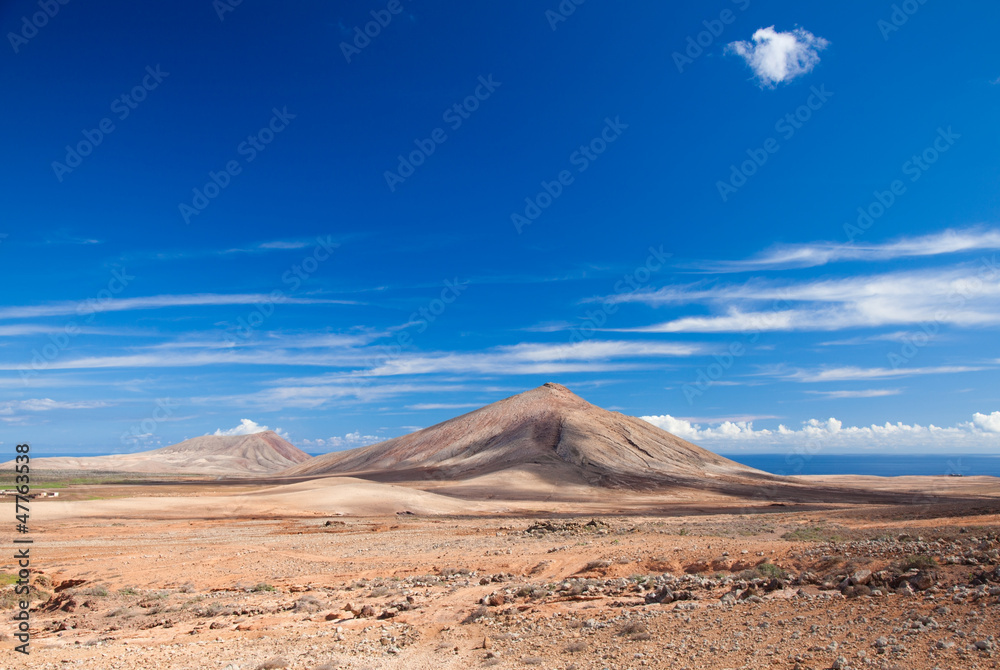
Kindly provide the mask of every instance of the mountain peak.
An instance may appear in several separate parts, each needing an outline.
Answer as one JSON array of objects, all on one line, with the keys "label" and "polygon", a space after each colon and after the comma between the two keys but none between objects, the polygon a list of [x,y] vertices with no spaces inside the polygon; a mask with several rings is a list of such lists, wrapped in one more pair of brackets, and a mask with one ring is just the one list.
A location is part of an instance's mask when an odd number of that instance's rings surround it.
[{"label": "mountain peak", "polygon": [[303,462],[312,458],[271,430],[247,435],[205,435],[154,450],[134,453],[91,457],[55,457],[38,459],[42,468],[55,470],[99,470],[121,472],[200,474],[227,476],[268,475]]},{"label": "mountain peak", "polygon": [[346,475],[376,478],[411,478],[461,479],[519,467],[543,468],[553,477],[579,479],[602,485],[630,485],[637,482],[694,481],[720,476],[749,477],[759,473],[681,439],[639,419],[603,409],[584,400],[564,386],[550,382],[422,430],[367,447],[324,455],[285,470],[286,475]]}]

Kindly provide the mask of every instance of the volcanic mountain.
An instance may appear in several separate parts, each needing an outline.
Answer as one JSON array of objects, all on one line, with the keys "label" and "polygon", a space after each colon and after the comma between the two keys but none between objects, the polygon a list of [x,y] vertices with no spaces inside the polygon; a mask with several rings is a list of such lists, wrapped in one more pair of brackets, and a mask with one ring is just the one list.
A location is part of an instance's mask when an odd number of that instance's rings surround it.
[{"label": "volcanic mountain", "polygon": [[32,459],[32,467],[41,470],[80,470],[174,474],[243,475],[270,474],[306,461],[312,457],[271,431],[233,436],[209,435],[189,439],[177,444],[149,451],[126,454],[91,457],[57,457]]},{"label": "volcanic mountain", "polygon": [[298,476],[348,475],[384,481],[421,480],[459,480],[528,467],[557,481],[601,486],[639,488],[668,484],[698,486],[713,482],[757,486],[767,482],[787,481],[719,456],[637,418],[605,410],[588,403],[563,386],[549,383],[417,432],[366,447],[317,457],[283,471],[281,475]]}]

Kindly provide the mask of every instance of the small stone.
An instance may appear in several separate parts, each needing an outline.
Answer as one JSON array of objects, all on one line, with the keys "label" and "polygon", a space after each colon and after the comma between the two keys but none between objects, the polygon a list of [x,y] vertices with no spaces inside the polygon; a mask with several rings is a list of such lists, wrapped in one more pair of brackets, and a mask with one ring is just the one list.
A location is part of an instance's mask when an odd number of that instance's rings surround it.
[{"label": "small stone", "polygon": [[851,576],[851,580],[854,585],[866,585],[870,582],[872,575],[870,570],[862,569],[854,572]]}]

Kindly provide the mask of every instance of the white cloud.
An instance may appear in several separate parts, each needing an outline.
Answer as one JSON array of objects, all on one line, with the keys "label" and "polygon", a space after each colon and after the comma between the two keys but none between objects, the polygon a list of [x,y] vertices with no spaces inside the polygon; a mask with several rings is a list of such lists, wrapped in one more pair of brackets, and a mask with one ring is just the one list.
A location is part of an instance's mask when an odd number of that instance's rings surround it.
[{"label": "white cloud", "polygon": [[729,422],[737,423],[740,422],[749,422],[768,419],[777,419],[782,417],[775,415],[734,415],[736,416],[712,417],[677,417],[688,422],[697,423],[719,424]]},{"label": "white cloud", "polygon": [[[221,429],[217,429],[212,435],[219,436],[238,436],[255,434],[271,430],[268,426],[259,424],[249,419],[242,419],[240,425],[230,429],[225,430]],[[280,428],[276,428],[275,432],[287,440],[287,435],[283,434]]]},{"label": "white cloud", "polygon": [[[51,361],[45,367],[53,370],[121,368],[196,367],[214,365],[314,366],[344,369],[343,375],[358,378],[447,372],[460,373],[476,372],[486,374],[550,374],[627,369],[634,366],[609,362],[618,359],[634,359],[646,357],[684,357],[710,353],[715,350],[702,344],[646,341],[591,341],[561,344],[522,343],[471,353],[442,353],[387,355],[385,347],[356,347],[372,338],[367,335],[324,335],[314,337],[292,338],[280,337],[237,346],[221,338],[208,341],[176,341],[145,348],[139,353]],[[23,363],[0,363],[0,370],[19,370],[28,367]],[[295,349],[312,349],[316,351],[291,352]]]},{"label": "white cloud", "polygon": [[845,329],[924,324],[933,330],[943,324],[970,327],[1000,325],[1000,274],[995,259],[983,258],[977,265],[883,274],[796,282],[752,279],[740,284],[707,284],[673,285],[654,290],[606,297],[609,301],[642,303],[653,306],[706,303],[722,314],[683,317],[655,325],[626,329],[608,329],[619,332],[700,333],[789,331],[829,331]]},{"label": "white cloud", "polygon": [[237,249],[233,251],[245,251],[268,250],[295,250],[305,248],[309,246],[312,242],[301,240],[277,240],[261,243],[248,249]]},{"label": "white cloud", "polygon": [[901,394],[901,389],[870,389],[868,390],[849,390],[827,391],[806,391],[806,393],[817,395],[827,398],[832,399],[869,398],[891,396]]},{"label": "white cloud", "polygon": [[[9,337],[30,336],[42,334],[56,334],[56,340],[67,335],[67,325],[28,324],[8,325],[0,326],[0,337]],[[134,336],[146,332],[135,329],[83,327],[78,325],[72,332],[78,335]]]},{"label": "white cloud", "polygon": [[816,267],[832,263],[849,261],[868,262],[917,257],[926,257],[975,251],[1000,250],[1000,230],[975,228],[951,229],[923,236],[904,238],[880,244],[836,243],[824,242],[778,245],[754,257],[743,260],[706,263],[698,266],[714,273],[728,273],[781,269]]},{"label": "white cloud", "polygon": [[904,342],[914,336],[914,332],[902,331],[894,331],[879,334],[864,336],[858,336],[839,340],[819,342],[819,346],[852,346],[869,344],[877,342]]},{"label": "white cloud", "polygon": [[[16,306],[0,308],[0,318],[28,318],[52,316],[88,315],[96,313],[181,307],[266,304],[275,302],[272,294],[191,294],[189,295],[165,295],[129,298],[116,298],[108,300],[74,301],[66,301],[34,306]],[[299,298],[285,297],[279,301],[283,304],[311,305],[316,304],[359,304],[355,301],[312,298]]]},{"label": "white cloud", "polygon": [[573,372],[595,372],[627,369],[631,366],[609,362],[613,360],[653,357],[687,357],[711,352],[705,345],[693,343],[642,341],[593,341],[559,344],[542,344],[526,343],[499,347],[483,352],[400,356],[358,375],[363,376],[388,376],[439,373],[520,374],[557,374]]},{"label": "white cloud", "polygon": [[477,403],[458,403],[454,404],[444,403],[419,403],[421,404],[407,405],[405,409],[416,410],[431,410],[454,409],[463,409],[480,407],[481,405]]},{"label": "white cloud", "polygon": [[359,430],[341,436],[335,436],[327,438],[321,438],[313,440],[305,439],[302,441],[303,445],[310,448],[314,447],[331,451],[355,448],[371,445],[385,440],[386,438],[373,435],[362,435]]},{"label": "white cloud", "polygon": [[786,380],[812,383],[819,382],[853,381],[858,380],[889,379],[913,376],[975,372],[990,369],[982,366],[943,366],[921,367],[877,368],[864,368],[853,366],[844,366],[833,368],[807,369],[799,369],[785,373],[777,373],[776,376]]},{"label": "white cloud", "polygon": [[988,415],[976,412],[973,416],[973,424],[978,428],[983,431],[991,433],[1000,433],[1000,411],[995,411]]},{"label": "white cloud", "polygon": [[933,425],[905,424],[901,422],[866,426],[844,426],[843,422],[833,417],[824,420],[812,419],[803,422],[799,428],[790,428],[780,423],[776,429],[755,429],[752,422],[723,422],[713,426],[705,426],[668,415],[640,417],[646,421],[691,442],[718,450],[750,448],[764,451],[779,448],[806,449],[795,453],[817,453],[824,450],[879,451],[902,449],[927,452],[935,450],[961,454],[963,449],[988,450],[996,451],[1000,446],[1000,411],[989,415],[975,414],[972,421],[945,428]]},{"label": "white cloud", "polygon": [[108,403],[97,401],[92,401],[71,402],[57,401],[47,398],[40,398],[8,402],[0,405],[0,415],[8,416],[18,412],[36,412],[73,409],[90,409],[108,407]]},{"label": "white cloud", "polygon": [[737,41],[729,44],[729,48],[744,59],[754,72],[763,87],[773,88],[778,84],[808,73],[819,63],[819,52],[827,47],[830,42],[802,28],[797,28],[790,32],[778,32],[773,26],[759,29],[752,35],[752,41]]}]

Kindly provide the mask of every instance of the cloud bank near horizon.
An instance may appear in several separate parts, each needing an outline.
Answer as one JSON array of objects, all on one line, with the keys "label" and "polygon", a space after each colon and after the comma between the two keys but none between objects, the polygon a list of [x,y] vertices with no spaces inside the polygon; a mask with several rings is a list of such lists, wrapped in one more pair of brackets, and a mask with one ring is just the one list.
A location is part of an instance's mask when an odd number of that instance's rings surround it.
[{"label": "cloud bank near horizon", "polygon": [[832,417],[825,420],[813,419],[802,422],[800,428],[790,428],[780,423],[776,429],[755,429],[751,421],[726,421],[706,426],[666,414],[639,417],[644,421],[694,443],[717,449],[741,449],[750,448],[761,451],[770,449],[807,448],[813,451],[868,451],[875,452],[916,449],[938,448],[945,452],[962,453],[962,449],[978,451],[1000,449],[1000,410],[989,414],[975,413],[970,421],[947,427],[889,422],[867,426],[844,426],[842,421]]}]

